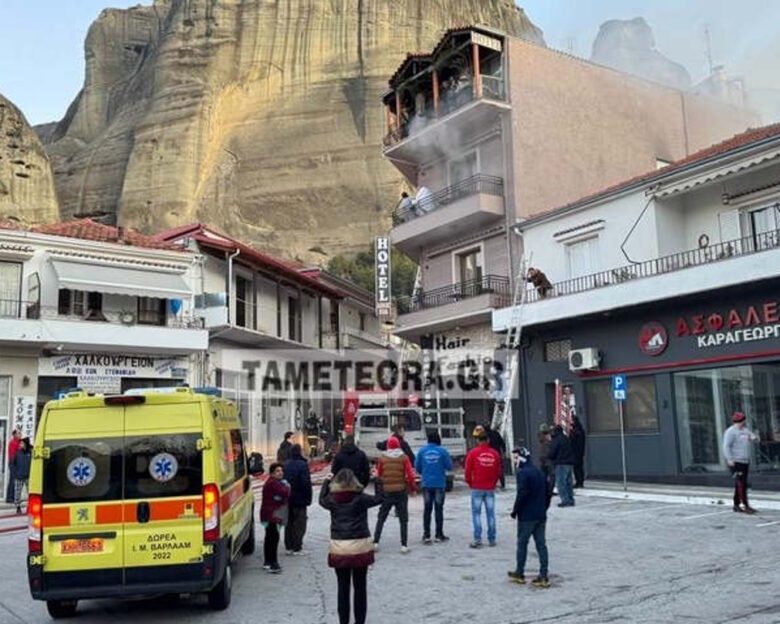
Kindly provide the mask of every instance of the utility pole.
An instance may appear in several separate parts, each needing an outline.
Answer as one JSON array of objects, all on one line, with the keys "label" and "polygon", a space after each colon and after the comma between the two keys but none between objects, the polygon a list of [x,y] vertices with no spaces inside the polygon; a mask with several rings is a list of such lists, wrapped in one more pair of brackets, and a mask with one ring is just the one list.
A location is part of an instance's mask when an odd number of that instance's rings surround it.
[{"label": "utility pole", "polygon": [[704,30],[706,49],[706,55],[708,63],[709,76],[712,76],[714,72],[714,66],[712,53],[711,36],[709,27],[709,23],[704,25]]}]

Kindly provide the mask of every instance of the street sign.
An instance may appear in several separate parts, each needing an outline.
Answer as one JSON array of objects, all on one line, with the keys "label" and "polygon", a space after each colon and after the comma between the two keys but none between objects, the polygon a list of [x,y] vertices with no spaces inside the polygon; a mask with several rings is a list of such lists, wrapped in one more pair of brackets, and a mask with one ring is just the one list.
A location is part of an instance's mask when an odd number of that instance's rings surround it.
[{"label": "street sign", "polygon": [[627,386],[626,375],[612,375],[612,391],[614,400],[621,402],[626,400]]}]

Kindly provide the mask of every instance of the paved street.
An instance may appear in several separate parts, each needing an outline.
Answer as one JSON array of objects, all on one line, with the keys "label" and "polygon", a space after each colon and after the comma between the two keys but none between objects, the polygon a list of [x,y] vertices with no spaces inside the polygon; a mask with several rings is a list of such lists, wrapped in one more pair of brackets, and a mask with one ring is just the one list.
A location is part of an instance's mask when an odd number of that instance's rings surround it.
[{"label": "paved street", "polygon": [[[536,622],[585,623],[623,622],[780,623],[780,574],[778,563],[780,512],[767,512],[751,518],[720,507],[629,501],[580,496],[576,508],[551,510],[548,530],[553,588],[544,590],[514,585],[504,579],[514,563],[514,524],[508,516],[514,492],[498,493],[499,546],[476,551],[468,549],[470,523],[467,490],[460,484],[445,503],[446,532],[453,538],[447,545],[420,545],[422,498],[411,499],[410,554],[400,555],[396,519],[389,517],[377,562],[369,576],[369,623],[384,624],[404,622],[491,624]],[[237,564],[232,607],[225,613],[210,612],[203,598],[82,602],[79,607],[79,623],[126,622],[295,622],[299,624],[328,624],[336,622],[335,575],[326,565],[328,519],[325,511],[313,506],[306,541],[308,556],[291,558],[281,555],[284,573],[275,577],[262,571],[260,553]],[[24,568],[25,536],[22,532],[0,533],[0,549],[3,553],[0,599],[0,623],[36,623],[49,621],[44,604],[30,600]],[[532,553],[527,574],[536,572],[536,558]]]}]

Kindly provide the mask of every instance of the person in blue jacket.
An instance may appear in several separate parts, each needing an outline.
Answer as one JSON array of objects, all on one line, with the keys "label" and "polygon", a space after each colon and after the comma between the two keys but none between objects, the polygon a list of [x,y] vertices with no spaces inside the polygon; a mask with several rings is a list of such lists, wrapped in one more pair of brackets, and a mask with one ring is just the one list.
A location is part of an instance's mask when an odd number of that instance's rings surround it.
[{"label": "person in blue jacket", "polygon": [[439,542],[444,542],[450,539],[443,532],[443,510],[446,487],[446,473],[452,469],[453,465],[449,452],[441,446],[441,439],[437,431],[428,432],[427,439],[428,443],[419,450],[414,463],[415,471],[421,475],[421,484],[424,500],[423,529],[423,543],[428,544],[432,543],[430,530],[431,526],[431,513],[435,508],[435,521],[436,529],[434,541]]},{"label": "person in blue jacket", "polygon": [[545,535],[547,510],[552,494],[544,475],[531,461],[529,451],[522,446],[513,450],[513,459],[517,469],[516,477],[517,481],[516,497],[511,517],[518,522],[517,536],[516,569],[508,572],[509,580],[521,584],[525,584],[525,569],[528,541],[533,537],[540,563],[539,575],[532,581],[533,586],[545,588],[550,586],[548,575],[548,554]]}]

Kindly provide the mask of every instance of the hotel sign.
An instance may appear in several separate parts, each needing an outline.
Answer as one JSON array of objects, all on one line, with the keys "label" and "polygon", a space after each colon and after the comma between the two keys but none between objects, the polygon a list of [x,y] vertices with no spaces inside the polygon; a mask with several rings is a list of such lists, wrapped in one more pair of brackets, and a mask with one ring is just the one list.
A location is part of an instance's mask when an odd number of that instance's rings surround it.
[{"label": "hotel sign", "polygon": [[487,36],[481,33],[472,31],[471,38],[472,43],[479,45],[479,46],[501,52],[502,48],[502,42],[498,39]]},{"label": "hotel sign", "polygon": [[375,242],[375,298],[376,314],[379,316],[389,316],[391,313],[391,267],[389,237],[376,237]]}]

